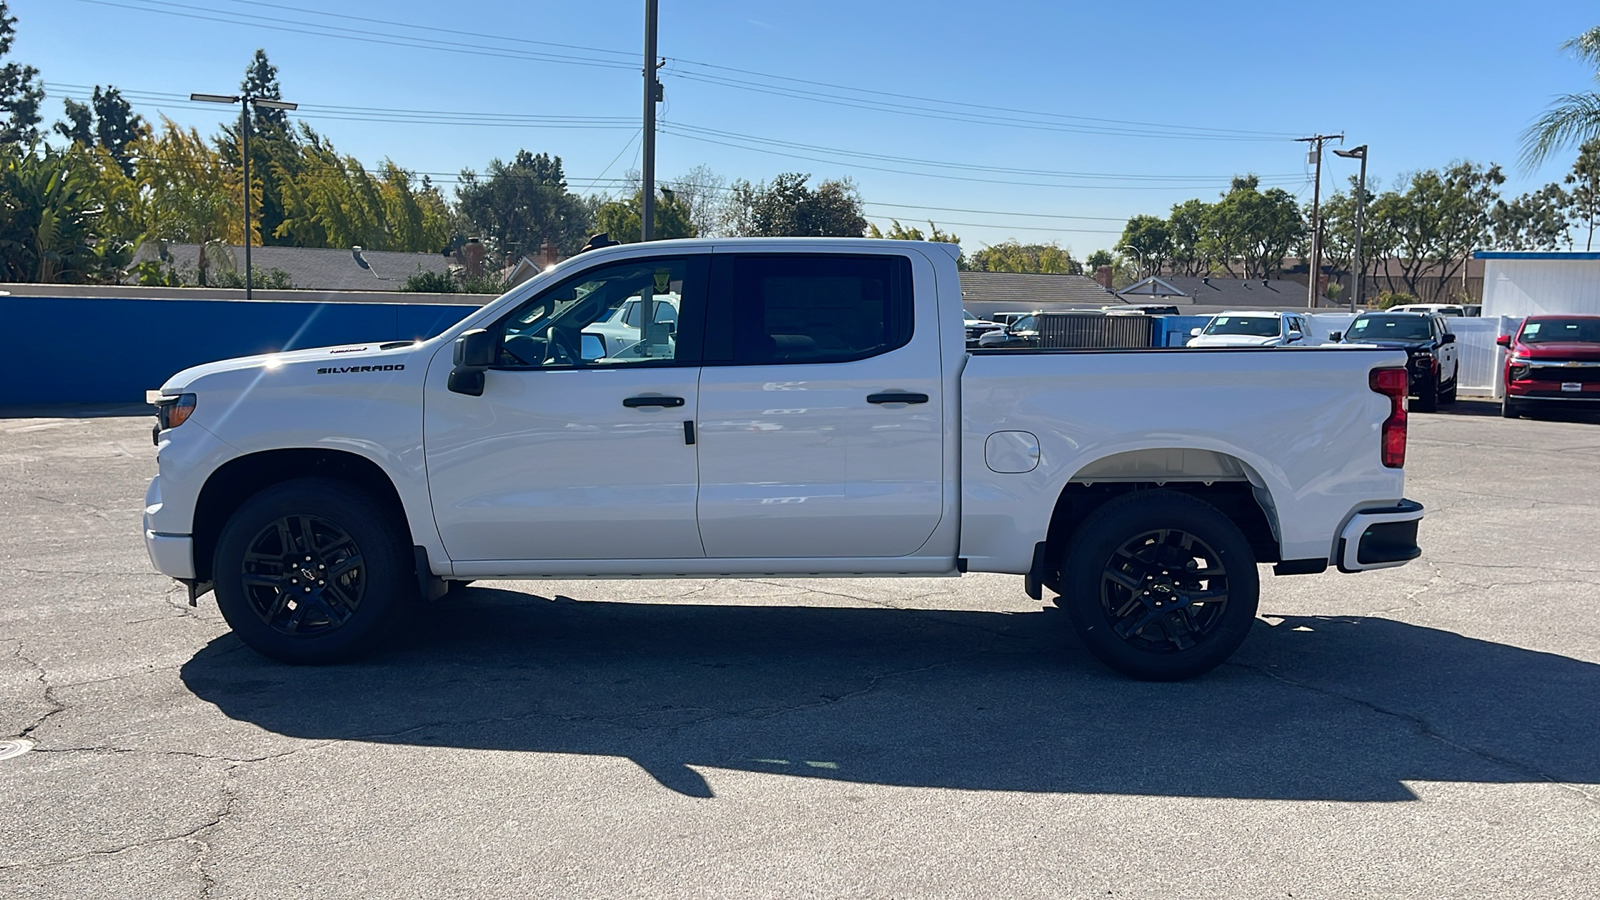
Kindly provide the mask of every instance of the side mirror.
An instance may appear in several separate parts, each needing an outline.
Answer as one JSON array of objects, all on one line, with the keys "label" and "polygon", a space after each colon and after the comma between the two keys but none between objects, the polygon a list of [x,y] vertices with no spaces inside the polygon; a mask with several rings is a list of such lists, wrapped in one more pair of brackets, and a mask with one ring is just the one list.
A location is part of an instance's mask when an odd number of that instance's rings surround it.
[{"label": "side mirror", "polygon": [[1191,337],[1196,337],[1201,335],[1202,331],[1202,327],[1193,327],[1189,333]]},{"label": "side mirror", "polygon": [[1330,332],[1329,339],[1330,343],[1340,343],[1343,337],[1343,333],[1339,331]]},{"label": "side mirror", "polygon": [[1512,336],[1510,335],[1501,335],[1496,338],[1496,344],[1501,347],[1509,348],[1511,346]]},{"label": "side mirror", "polygon": [[454,367],[450,373],[447,386],[450,391],[473,396],[481,396],[484,390],[487,369],[495,360],[496,341],[494,335],[484,329],[475,329],[464,333],[456,340],[453,349],[453,359]]},{"label": "side mirror", "polygon": [[1446,332],[1441,337],[1441,344],[1451,344],[1456,342],[1456,335],[1450,332]]},{"label": "side mirror", "polygon": [[1288,337],[1291,341],[1300,339],[1303,337],[1303,333],[1298,330],[1290,330],[1288,333]]}]

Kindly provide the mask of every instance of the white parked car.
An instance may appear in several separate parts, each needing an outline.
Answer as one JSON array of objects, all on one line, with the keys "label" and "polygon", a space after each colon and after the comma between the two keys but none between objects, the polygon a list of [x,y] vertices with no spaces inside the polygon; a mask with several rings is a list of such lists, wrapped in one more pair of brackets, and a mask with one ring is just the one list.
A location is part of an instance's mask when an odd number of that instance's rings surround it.
[{"label": "white parked car", "polygon": [[1384,310],[1373,310],[1377,312],[1394,312],[1421,313],[1457,317],[1466,317],[1470,312],[1465,305],[1455,304],[1419,303],[1394,306]]},{"label": "white parked car", "polygon": [[1185,346],[1193,348],[1220,347],[1265,347],[1286,346],[1303,341],[1309,329],[1304,314],[1272,311],[1229,311],[1214,316],[1206,326],[1190,330],[1191,338]]},{"label": "white parked car", "polygon": [[[641,339],[641,308],[639,296],[633,296],[621,303],[602,320],[585,327],[581,333],[584,341],[583,358],[594,359],[626,355]],[[654,322],[675,334],[680,299],[675,293],[654,295]]]},{"label": "white parked car", "polygon": [[[1109,666],[1140,679],[1178,679],[1208,671],[1232,655],[1255,623],[1261,562],[1283,575],[1385,568],[1415,559],[1422,506],[1404,498],[1406,352],[1376,347],[1265,354],[966,349],[955,246],[922,242],[807,238],[661,241],[593,249],[536,276],[431,339],[301,350],[210,363],[177,373],[156,392],[158,473],[147,491],[142,532],[155,568],[189,586],[191,600],[213,588],[221,613],[243,643],[270,658],[303,664],[347,660],[377,645],[400,615],[421,613],[451,585],[479,579],[1018,575],[1032,598],[1051,588],[1086,647]],[[646,327],[637,354],[585,359],[579,338],[630,298],[679,297],[677,336]]]}]

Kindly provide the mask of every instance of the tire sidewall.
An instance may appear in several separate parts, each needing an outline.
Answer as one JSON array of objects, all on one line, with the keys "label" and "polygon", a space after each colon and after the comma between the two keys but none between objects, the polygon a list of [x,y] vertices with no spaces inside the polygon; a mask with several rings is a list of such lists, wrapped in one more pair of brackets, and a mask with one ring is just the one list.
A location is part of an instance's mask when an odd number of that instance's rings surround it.
[{"label": "tire sidewall", "polygon": [[[1249,542],[1235,524],[1209,503],[1172,491],[1140,491],[1107,503],[1085,520],[1071,542],[1063,565],[1062,600],[1077,633],[1091,653],[1113,669],[1136,679],[1162,681],[1188,679],[1213,669],[1233,654],[1246,638],[1254,622],[1259,596],[1259,575]],[[1175,653],[1158,654],[1136,648],[1116,634],[1100,603],[1101,574],[1117,548],[1137,534],[1160,528],[1180,529],[1201,538],[1217,552],[1229,579],[1229,595],[1223,618],[1215,630],[1193,648]]]},{"label": "tire sidewall", "polygon": [[[220,532],[213,563],[214,592],[222,615],[239,638],[258,653],[278,661],[300,664],[322,664],[349,661],[371,650],[385,637],[405,602],[410,584],[403,537],[392,523],[393,514],[364,493],[341,482],[325,479],[301,479],[268,487],[243,503]],[[282,634],[263,622],[254,611],[240,576],[244,554],[259,532],[280,517],[309,514],[335,523],[352,537],[362,558],[365,587],[360,604],[348,622],[325,634],[303,638]]]}]

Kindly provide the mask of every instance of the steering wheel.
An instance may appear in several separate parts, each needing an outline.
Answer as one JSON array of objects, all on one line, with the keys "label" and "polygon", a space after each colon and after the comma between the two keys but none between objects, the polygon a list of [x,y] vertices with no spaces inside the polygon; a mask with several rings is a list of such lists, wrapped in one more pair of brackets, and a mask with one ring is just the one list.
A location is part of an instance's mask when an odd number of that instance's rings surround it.
[{"label": "steering wheel", "polygon": [[551,327],[548,344],[549,354],[549,364],[564,366],[580,365],[582,361],[580,349],[573,344],[573,335],[570,330],[557,327]]}]

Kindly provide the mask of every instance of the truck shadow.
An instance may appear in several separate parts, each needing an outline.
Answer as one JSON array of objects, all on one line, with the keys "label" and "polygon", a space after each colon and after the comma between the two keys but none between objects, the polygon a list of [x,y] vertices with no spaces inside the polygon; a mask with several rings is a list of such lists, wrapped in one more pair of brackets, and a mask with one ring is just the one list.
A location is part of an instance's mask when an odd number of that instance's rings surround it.
[{"label": "truck shadow", "polygon": [[711,797],[718,768],[875,784],[984,790],[1344,801],[1414,800],[1406,781],[1600,783],[1600,665],[1378,618],[1266,618],[1233,661],[1206,677],[1180,684],[1137,684],[1108,673],[1079,646],[1055,609],[1028,613],[571,601],[472,587],[440,605],[393,648],[361,664],[322,668],[285,667],[241,651],[232,635],[220,637],[181,668],[188,689],[232,718],[287,736],[425,746],[626,757],[665,786],[690,796]]}]

